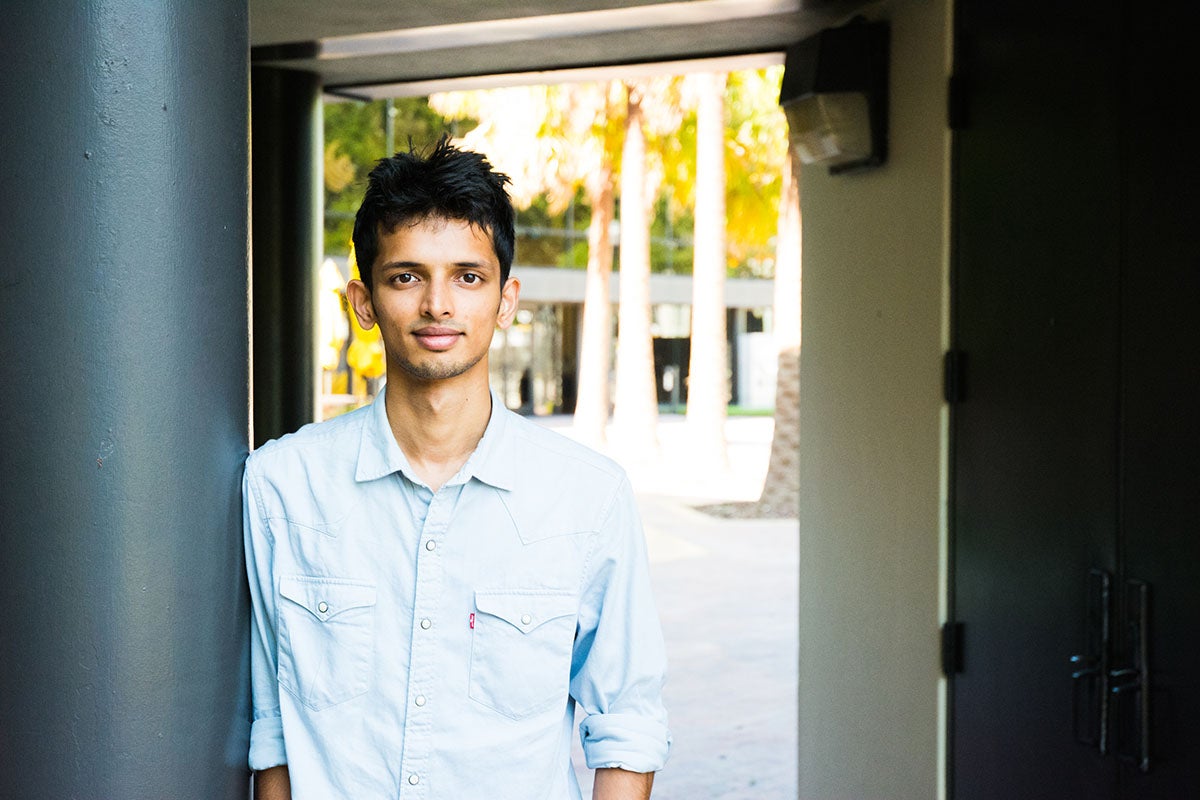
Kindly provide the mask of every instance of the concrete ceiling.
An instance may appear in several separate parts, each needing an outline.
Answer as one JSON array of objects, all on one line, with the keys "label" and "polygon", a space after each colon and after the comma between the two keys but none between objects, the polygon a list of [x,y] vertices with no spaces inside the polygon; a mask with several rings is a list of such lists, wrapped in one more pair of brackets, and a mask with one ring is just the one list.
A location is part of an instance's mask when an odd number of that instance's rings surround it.
[{"label": "concrete ceiling", "polygon": [[489,0],[249,0],[253,64],[316,72],[330,92],[367,97],[426,93],[453,85],[485,85],[484,76],[509,76],[508,82],[532,82],[531,76],[554,70],[573,70],[576,78],[601,73],[618,74],[639,64],[775,53],[825,27],[842,24],[868,2],[859,0]]}]

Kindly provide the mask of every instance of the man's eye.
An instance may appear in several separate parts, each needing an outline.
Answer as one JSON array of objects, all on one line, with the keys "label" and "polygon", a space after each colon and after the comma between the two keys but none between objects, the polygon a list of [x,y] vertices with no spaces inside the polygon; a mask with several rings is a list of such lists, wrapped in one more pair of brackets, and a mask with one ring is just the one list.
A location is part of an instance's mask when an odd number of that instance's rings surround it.
[{"label": "man's eye", "polygon": [[462,276],[463,282],[469,285],[477,283],[481,280],[480,276],[474,273],[467,273]]},{"label": "man's eye", "polygon": [[415,276],[410,273],[399,273],[392,276],[391,280],[395,283],[406,284],[410,283],[416,280]]}]

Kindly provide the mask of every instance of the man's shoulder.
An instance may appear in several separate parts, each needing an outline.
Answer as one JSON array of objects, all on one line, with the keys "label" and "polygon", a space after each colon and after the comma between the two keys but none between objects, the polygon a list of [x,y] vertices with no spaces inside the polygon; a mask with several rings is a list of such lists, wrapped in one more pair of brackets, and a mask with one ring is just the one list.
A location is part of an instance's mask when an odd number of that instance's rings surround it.
[{"label": "man's shoulder", "polygon": [[614,460],[563,434],[532,421],[514,412],[510,412],[514,435],[528,455],[536,455],[536,460],[521,467],[536,467],[544,471],[555,472],[565,469],[579,469],[617,481],[623,480],[625,474],[624,469]]},{"label": "man's shoulder", "polygon": [[625,475],[621,466],[611,458],[568,436],[513,412],[511,417],[515,435],[527,446],[545,453],[546,458],[555,463],[571,462],[583,464],[590,468],[614,475]]},{"label": "man's shoulder", "polygon": [[356,454],[364,418],[371,408],[367,405],[327,420],[306,424],[296,431],[269,441],[252,452],[247,459],[248,468],[263,472],[279,465],[335,457],[339,454]]},{"label": "man's shoulder", "polygon": [[632,491],[623,468],[615,461],[583,444],[536,422],[514,414],[509,425],[514,451],[510,454],[513,492],[509,510],[524,539],[528,541],[567,533],[600,532],[616,506],[632,502]]}]

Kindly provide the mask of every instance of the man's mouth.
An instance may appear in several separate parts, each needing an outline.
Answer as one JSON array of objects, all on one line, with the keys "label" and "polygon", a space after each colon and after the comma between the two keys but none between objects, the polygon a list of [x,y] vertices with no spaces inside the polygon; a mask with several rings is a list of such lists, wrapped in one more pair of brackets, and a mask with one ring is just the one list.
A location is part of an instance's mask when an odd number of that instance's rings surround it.
[{"label": "man's mouth", "polygon": [[412,333],[425,348],[433,350],[444,350],[454,345],[462,334],[458,329],[440,326],[426,326],[415,331]]}]

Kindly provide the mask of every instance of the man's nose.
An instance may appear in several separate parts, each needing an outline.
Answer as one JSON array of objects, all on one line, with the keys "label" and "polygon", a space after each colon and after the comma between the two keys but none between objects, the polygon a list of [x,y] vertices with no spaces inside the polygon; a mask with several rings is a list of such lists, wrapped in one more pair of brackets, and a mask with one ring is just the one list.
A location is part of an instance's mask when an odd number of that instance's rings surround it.
[{"label": "man's nose", "polygon": [[453,317],[453,300],[451,287],[447,281],[438,279],[432,279],[426,282],[426,288],[423,298],[422,314],[431,318],[448,317]]}]

